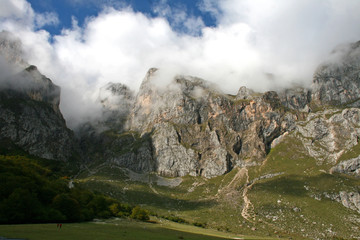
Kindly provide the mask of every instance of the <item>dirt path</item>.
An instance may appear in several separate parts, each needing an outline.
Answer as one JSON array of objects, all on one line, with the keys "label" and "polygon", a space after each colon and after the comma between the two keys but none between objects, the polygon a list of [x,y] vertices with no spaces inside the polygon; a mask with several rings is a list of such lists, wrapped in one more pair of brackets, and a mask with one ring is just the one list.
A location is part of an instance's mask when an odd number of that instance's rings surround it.
[{"label": "dirt path", "polygon": [[236,186],[241,180],[243,178],[246,176],[246,168],[241,168],[236,174],[230,182],[230,183],[218,190],[218,192],[215,196],[215,197],[219,197],[220,194],[224,194],[228,193],[233,192],[236,187]]},{"label": "dirt path", "polygon": [[149,186],[150,188],[155,194],[159,195],[159,191],[158,193],[157,190],[152,186],[152,182],[149,182]]},{"label": "dirt path", "polygon": [[249,180],[248,170],[246,168],[242,168],[245,169],[246,178],[246,184],[243,191],[242,195],[244,203],[244,206],[241,213],[242,217],[247,220],[251,222],[254,222],[255,220],[254,207],[247,195],[248,191],[253,185],[255,182],[250,183]]},{"label": "dirt path", "polygon": [[[230,182],[229,184],[228,184],[224,187],[220,189],[216,195],[218,198],[220,194],[226,196],[227,200],[231,201],[233,205],[234,204],[238,203],[240,208],[242,206],[241,216],[248,221],[253,222],[255,221],[255,216],[254,209],[253,205],[247,195],[249,190],[253,185],[255,182],[250,183],[249,178],[248,169],[245,167],[239,170]],[[237,190],[235,190],[241,186],[243,186],[243,190],[242,193]],[[245,184],[246,185],[240,185],[240,184],[243,179],[246,179]],[[239,198],[243,200],[242,202],[238,201]]]}]

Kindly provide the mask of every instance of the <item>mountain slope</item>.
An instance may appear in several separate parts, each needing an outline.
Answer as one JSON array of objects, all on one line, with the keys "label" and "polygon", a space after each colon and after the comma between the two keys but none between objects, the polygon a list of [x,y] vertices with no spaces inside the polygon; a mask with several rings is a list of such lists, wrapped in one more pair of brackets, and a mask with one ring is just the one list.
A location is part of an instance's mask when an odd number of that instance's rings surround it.
[{"label": "mountain slope", "polygon": [[[359,159],[360,114],[357,104],[358,60],[358,51],[356,45],[351,45],[350,50],[336,62],[322,64],[314,75],[314,83],[310,89],[296,88],[276,92],[256,93],[242,86],[236,96],[226,95],[204,80],[186,76],[176,76],[170,85],[160,87],[156,86],[157,69],[150,69],[145,78],[128,117],[128,130],[113,131],[114,142],[119,142],[127,136],[129,148],[119,144],[117,149],[104,147],[114,154],[112,160],[100,154],[101,164],[90,164],[79,176],[79,183],[89,188],[100,191],[125,201],[141,204],[160,216],[175,216],[195,224],[240,233],[256,233],[260,235],[285,236],[297,239],[358,239],[360,235],[360,198]],[[143,156],[134,165],[113,159],[122,159],[125,153]],[[349,61],[353,67],[348,69]]]}]

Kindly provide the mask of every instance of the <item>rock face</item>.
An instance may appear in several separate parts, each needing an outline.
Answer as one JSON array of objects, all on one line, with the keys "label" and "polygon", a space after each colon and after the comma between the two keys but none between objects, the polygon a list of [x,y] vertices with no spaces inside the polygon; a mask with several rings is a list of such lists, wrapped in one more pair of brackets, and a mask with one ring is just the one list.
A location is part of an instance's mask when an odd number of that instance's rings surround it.
[{"label": "rock face", "polygon": [[[60,88],[52,83],[50,79],[47,78],[39,72],[35,66],[29,66],[24,70],[14,75],[1,79],[0,90],[0,139],[3,145],[14,144],[32,154],[43,158],[66,161],[74,154],[75,148],[75,144],[72,132],[66,126],[65,122],[59,109],[60,93]],[[17,63],[17,67],[21,66],[25,61],[20,58],[21,53],[18,52],[21,47],[18,41],[13,42],[12,37],[7,34],[0,33],[0,53],[6,53],[3,59],[9,59],[8,65],[12,66]]]},{"label": "rock face", "polygon": [[[258,93],[241,86],[236,96],[224,94],[213,84],[199,78],[188,76],[176,76],[166,85],[159,86],[158,81],[160,70],[153,68],[148,71],[136,96],[128,87],[119,83],[109,83],[100,90],[99,100],[103,107],[103,117],[95,122],[85,124],[76,132],[84,159],[89,162],[99,159],[139,172],[155,172],[164,176],[184,176],[188,174],[210,178],[227,173],[236,166],[258,165],[264,161],[271,148],[276,146],[288,134],[296,135],[302,142],[309,155],[317,159],[318,164],[336,164],[342,154],[358,144],[360,136],[359,120],[360,112],[358,108],[338,108],[342,104],[351,104],[356,107],[356,102],[360,95],[359,67],[360,57],[360,42],[337,49],[334,53],[337,57],[337,61],[332,60],[321,65],[315,74],[312,89],[299,87],[277,91]],[[38,71],[37,67],[28,65],[21,57],[21,43],[3,31],[0,35],[0,52],[3,60],[16,67],[27,66],[24,70],[5,78],[0,78],[0,97],[1,139],[12,142],[31,153],[45,158],[66,160],[73,154],[75,144],[71,131],[67,129],[65,122],[59,109],[60,89]],[[356,172],[354,162],[344,162],[334,167],[333,172]],[[320,109],[322,104],[335,104],[337,109]]]},{"label": "rock face", "polygon": [[359,157],[348,160],[340,163],[330,169],[330,172],[333,173],[341,173],[348,174],[356,176],[360,176],[360,155]]},{"label": "rock face", "polygon": [[[240,88],[237,95],[233,96],[222,93],[216,86],[199,78],[187,76],[176,76],[168,85],[159,87],[157,83],[157,79],[161,70],[153,68],[148,71],[137,95],[133,101],[133,106],[130,112],[126,126],[123,130],[139,133],[139,138],[147,136],[147,143],[140,151],[148,163],[147,168],[165,176],[183,176],[188,174],[196,176],[214,177],[228,172],[234,167],[260,164],[265,158],[270,149],[278,144],[287,133],[294,131],[302,141],[309,155],[317,159],[318,164],[328,163],[334,165],[342,154],[357,144],[360,134],[358,123],[360,115],[358,108],[338,109],[326,109],[316,112],[312,112],[325,104],[333,104],[337,106],[355,101],[360,97],[359,79],[360,43],[355,43],[350,46],[337,49],[334,53],[337,57],[337,61],[332,60],[322,64],[314,75],[312,89],[297,87],[274,92],[257,93],[245,87]],[[119,164],[125,166],[130,164],[121,157],[116,157]],[[139,167],[139,162],[134,165]],[[140,167],[134,169],[146,169]]]},{"label": "rock face", "polygon": [[119,129],[121,132],[125,126],[125,123],[128,115],[129,115],[134,102],[134,95],[132,91],[126,86],[120,83],[109,83],[101,88],[99,95],[99,99],[103,107],[103,122],[105,128],[113,128]]},{"label": "rock face", "polygon": [[360,41],[352,44],[339,47],[332,52],[332,59],[322,64],[317,70],[314,75],[312,90],[312,99],[318,104],[338,105],[350,103],[359,99],[360,97]]},{"label": "rock face", "polygon": [[135,99],[132,91],[126,86],[120,83],[109,83],[100,89],[99,100],[102,105],[102,118],[94,122],[88,122],[76,131],[85,162],[90,163],[99,159],[131,170],[137,172],[151,172],[155,171],[155,164],[152,157],[152,141],[148,133],[141,136],[136,132],[127,131],[127,120],[132,109]]},{"label": "rock face", "polygon": [[235,166],[240,166],[257,163],[262,161],[270,149],[271,142],[283,133],[294,128],[296,116],[282,110],[279,95],[275,92],[268,92],[262,95],[255,96],[250,90],[240,89],[238,96],[234,97],[224,94],[208,82],[198,78],[183,76],[178,76],[167,86],[156,88],[157,69],[150,69],[143,82],[136,98],[133,110],[130,116],[130,127],[132,131],[136,131],[142,134],[151,134],[153,149],[153,157],[157,173],[167,176],[201,175],[209,178],[223,174],[229,171]]},{"label": "rock face", "polygon": [[350,109],[338,110],[332,110],[330,109],[309,114],[306,120],[297,123],[296,132],[298,137],[303,143],[308,152],[308,154],[316,159],[319,164],[326,163],[334,164],[343,153],[359,143],[360,129],[358,126],[360,118],[360,109],[354,108],[348,108]]},{"label": "rock face", "polygon": [[359,213],[360,213],[360,193],[356,192],[350,192],[350,193],[343,191],[342,190],[339,194],[339,202],[340,202],[346,207],[356,211]]},{"label": "rock face", "polygon": [[295,87],[297,88],[290,89],[286,89],[280,92],[279,96],[281,100],[281,104],[286,107],[292,110],[297,110],[303,112],[308,112],[310,111],[309,104],[311,101],[311,90],[302,88],[303,87]]}]

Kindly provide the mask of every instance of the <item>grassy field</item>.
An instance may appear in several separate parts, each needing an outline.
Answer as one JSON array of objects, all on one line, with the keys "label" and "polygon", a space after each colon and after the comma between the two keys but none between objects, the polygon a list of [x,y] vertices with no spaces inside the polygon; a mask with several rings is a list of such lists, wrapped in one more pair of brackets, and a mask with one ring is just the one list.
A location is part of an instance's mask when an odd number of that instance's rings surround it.
[{"label": "grassy field", "polygon": [[144,239],[151,240],[176,240],[180,239],[197,240],[236,239],[275,239],[273,238],[263,238],[247,236],[239,236],[232,234],[224,233],[212,230],[195,227],[190,225],[180,224],[162,220],[157,223],[148,223],[133,221],[125,219],[116,219],[97,222],[63,224],[61,231],[57,228],[56,224],[36,224],[14,225],[0,225],[0,237],[14,238],[18,238],[30,240],[41,240],[48,239],[55,240],[59,239],[74,240],[84,239],[107,240],[140,240]]}]

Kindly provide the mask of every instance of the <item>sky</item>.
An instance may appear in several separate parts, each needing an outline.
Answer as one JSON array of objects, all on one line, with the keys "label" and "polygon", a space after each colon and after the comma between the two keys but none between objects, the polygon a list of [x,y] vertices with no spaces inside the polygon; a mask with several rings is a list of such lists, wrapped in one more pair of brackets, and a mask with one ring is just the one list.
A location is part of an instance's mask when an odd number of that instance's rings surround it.
[{"label": "sky", "polygon": [[360,40],[360,1],[354,0],[181,0],[0,0],[0,29],[12,32],[22,40],[27,62],[37,66],[40,71],[62,88],[61,109],[68,124],[72,127],[99,114],[98,96],[100,88],[109,82],[122,83],[127,85],[136,92],[149,68],[157,67],[164,73],[158,81],[162,84],[168,84],[175,74],[193,75],[215,83],[226,93],[235,94],[242,85],[258,91],[274,90],[295,85],[310,86],[314,71],[336,46]]}]

